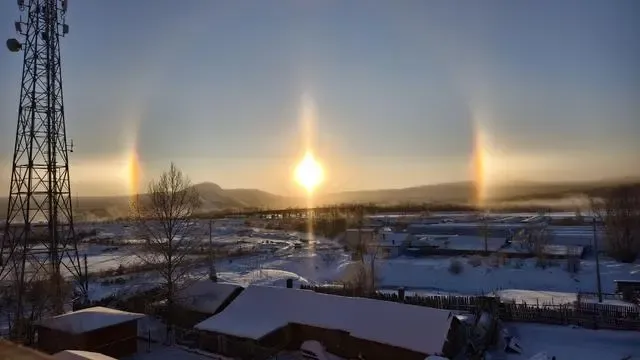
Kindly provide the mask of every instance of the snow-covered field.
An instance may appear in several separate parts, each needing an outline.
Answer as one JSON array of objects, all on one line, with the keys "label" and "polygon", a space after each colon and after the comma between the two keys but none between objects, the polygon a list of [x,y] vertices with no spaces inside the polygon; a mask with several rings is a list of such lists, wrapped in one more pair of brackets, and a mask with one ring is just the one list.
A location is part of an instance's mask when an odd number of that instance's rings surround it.
[{"label": "snow-covered field", "polygon": [[[566,269],[566,261],[557,260],[554,265],[543,269],[536,266],[536,259],[509,259],[506,264],[495,267],[489,258],[483,258],[482,264],[473,266],[468,257],[429,257],[424,258],[400,257],[375,261],[379,288],[392,292],[403,286],[410,293],[435,294],[481,294],[497,293],[502,299],[531,304],[564,304],[576,302],[578,292],[596,292],[596,267],[594,258],[582,259],[578,274],[570,274]],[[216,228],[212,243],[217,247],[242,248],[248,255],[226,259],[220,259],[215,263],[219,281],[245,286],[253,284],[284,286],[287,279],[294,279],[294,284],[307,283],[322,284],[343,279],[352,262],[338,240],[320,239],[310,243],[299,235],[291,232],[244,229],[241,236],[232,227]],[[619,360],[631,355],[640,358],[640,344],[637,333],[579,329],[568,327],[517,323],[508,325],[519,338],[525,353],[521,355],[495,353],[493,359],[526,360],[542,351],[559,359],[578,359]],[[88,245],[80,250],[88,255],[90,271],[119,267],[121,263],[135,263],[137,256],[130,251],[136,246],[120,245],[113,247],[102,245]],[[91,283],[91,298],[96,299],[115,293],[130,293],[153,286],[160,281],[157,275],[148,273],[128,275],[125,285]],[[614,293],[614,280],[640,280],[640,261],[633,264],[623,264],[602,257],[600,262],[602,289],[604,293]],[[556,243],[571,245],[590,245],[592,235],[590,226],[549,227]],[[130,234],[117,224],[111,224],[98,235],[104,238],[116,238],[126,243]],[[208,265],[204,262],[202,268],[195,270],[192,277],[207,277]],[[461,262],[463,270],[457,274],[449,272],[451,261]],[[526,218],[536,214],[501,214],[506,218],[516,216]],[[208,235],[203,234],[204,246],[208,246]],[[568,214],[553,214],[560,217]]]},{"label": "snow-covered field", "polygon": [[[469,258],[463,257],[454,258],[436,257],[428,258],[401,258],[377,261],[378,273],[381,278],[379,283],[383,287],[404,287],[417,290],[432,290],[473,294],[490,292],[501,289],[522,289],[544,291],[573,292],[596,292],[596,281],[595,260],[582,260],[581,265],[581,271],[576,274],[571,274],[565,270],[566,262],[558,261],[557,265],[543,269],[535,266],[536,259],[517,260],[511,259],[508,264],[495,268],[485,263],[477,268],[469,264]],[[623,279],[640,279],[640,263],[632,264],[623,264],[607,259],[602,259],[600,263],[603,292],[614,292],[614,280]],[[454,274],[449,271],[450,262],[458,260],[463,266],[463,271],[459,274]]]},{"label": "snow-covered field", "polygon": [[507,354],[500,352],[494,352],[492,359],[518,360],[527,360],[540,353],[545,353],[550,359],[553,355],[559,360],[571,359],[592,360],[603,360],[640,359],[640,345],[637,332],[602,330],[592,330],[567,326],[560,326],[518,323],[511,323],[506,325],[509,333],[517,337],[523,350],[523,354]]},{"label": "snow-covered field", "polygon": [[[576,292],[596,292],[595,260],[587,258],[581,261],[581,270],[575,275],[566,271],[566,263],[558,259],[553,266],[543,269],[535,266],[535,259],[519,260],[511,259],[508,263],[499,267],[492,266],[486,258],[480,266],[473,267],[467,258],[430,257],[424,258],[400,257],[392,259],[380,259],[375,262],[379,288],[391,290],[404,287],[409,291],[435,293],[477,294],[499,291],[502,297],[528,303],[565,303],[574,301]],[[233,227],[214,228],[213,244],[217,247],[242,249],[247,255],[230,259],[221,259],[215,264],[220,281],[241,285],[260,284],[284,286],[286,279],[292,278],[298,283],[319,283],[334,282],[343,279],[350,265],[349,255],[345,253],[338,241],[324,239],[308,242],[302,234],[281,231],[235,227],[242,230],[242,236],[234,232]],[[81,246],[80,253],[88,255],[89,268],[91,272],[133,264],[139,261],[135,253],[136,246],[126,245],[113,246],[90,244]],[[633,264],[623,264],[604,258],[601,262],[602,290],[606,293],[614,293],[614,280],[625,279],[640,279],[640,262]],[[555,239],[568,243],[589,241],[591,228],[587,226],[550,227]],[[132,236],[132,228],[121,224],[101,224],[97,237],[103,239],[116,239],[125,242]],[[147,274],[137,274],[125,285],[129,287],[149,286],[158,281]],[[123,286],[91,284],[93,298],[116,291]],[[463,271],[458,274],[450,273],[449,268],[452,261],[459,261],[463,266]],[[203,224],[202,238],[203,246],[208,246],[208,224]],[[505,218],[517,216],[525,218],[537,214],[499,214]],[[203,267],[196,276],[206,276],[207,263]],[[558,217],[570,214],[551,214]],[[450,218],[456,214],[444,214]]]}]

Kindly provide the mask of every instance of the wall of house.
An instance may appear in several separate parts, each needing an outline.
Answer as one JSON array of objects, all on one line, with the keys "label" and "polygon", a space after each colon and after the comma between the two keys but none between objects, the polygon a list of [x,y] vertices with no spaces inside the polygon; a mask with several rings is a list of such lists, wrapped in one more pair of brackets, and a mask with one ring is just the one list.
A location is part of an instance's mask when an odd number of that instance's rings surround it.
[{"label": "wall of house", "polygon": [[326,347],[327,351],[338,356],[346,358],[356,358],[361,355],[368,360],[384,360],[389,359],[424,360],[427,354],[421,353],[371,341],[353,337],[347,332],[339,330],[327,329],[301,324],[290,324],[291,338],[288,348],[292,350],[299,349],[303,342],[309,340],[315,340],[320,342]]},{"label": "wall of house", "polygon": [[199,347],[205,351],[235,358],[261,360],[266,359],[275,354],[274,350],[264,346],[252,339],[242,338],[215,332],[199,331]]},{"label": "wall of house", "polygon": [[354,247],[358,244],[362,242],[366,244],[374,242],[374,232],[366,230],[359,231],[356,229],[348,229],[345,234],[345,240],[346,244],[350,247]]},{"label": "wall of house", "polygon": [[119,358],[136,353],[137,351],[137,320],[136,320],[100,329],[83,334],[84,340],[85,350],[89,351],[98,352],[112,357]]},{"label": "wall of house", "polygon": [[37,348],[41,351],[49,354],[53,354],[64,350],[73,349],[78,349],[82,350],[85,346],[81,335],[75,335],[57,330],[38,326],[36,329],[37,333]]}]

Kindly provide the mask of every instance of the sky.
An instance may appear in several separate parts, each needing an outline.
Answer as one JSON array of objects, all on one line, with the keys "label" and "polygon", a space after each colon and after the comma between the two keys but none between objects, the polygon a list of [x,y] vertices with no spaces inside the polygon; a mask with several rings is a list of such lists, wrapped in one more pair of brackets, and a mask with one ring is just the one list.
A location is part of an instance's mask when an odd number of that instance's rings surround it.
[{"label": "sky", "polygon": [[[640,2],[633,0],[590,0],[480,1],[282,0],[272,1],[214,0],[165,1],[161,0],[70,1],[67,19],[71,32],[62,41],[64,96],[68,137],[74,141],[71,170],[73,192],[83,195],[111,195],[135,192],[174,162],[195,182],[212,181],[225,188],[256,188],[288,196],[301,190],[293,181],[293,168],[309,147],[326,170],[322,191],[393,188],[481,178],[487,182],[592,180],[640,175],[640,40]],[[16,126],[22,55],[0,50],[0,186],[7,191]],[[0,35],[14,37],[13,23],[20,15],[14,1],[1,1],[0,6]],[[482,153],[482,170],[477,170],[477,153]]]}]

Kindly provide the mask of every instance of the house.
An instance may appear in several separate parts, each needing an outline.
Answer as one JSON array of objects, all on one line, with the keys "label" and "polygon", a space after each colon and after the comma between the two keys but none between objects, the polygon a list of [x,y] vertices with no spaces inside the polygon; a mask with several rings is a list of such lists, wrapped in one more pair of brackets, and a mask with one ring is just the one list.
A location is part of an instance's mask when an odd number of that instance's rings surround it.
[{"label": "house", "polygon": [[96,352],[118,358],[126,356],[137,352],[137,338],[138,320],[146,316],[144,314],[132,313],[101,307],[92,307],[45,319],[36,324],[37,338],[37,347],[47,353],[54,354],[69,349]]},{"label": "house", "polygon": [[379,250],[383,256],[388,257],[396,257],[400,255],[405,252],[406,248],[410,245],[414,238],[414,236],[408,233],[402,232],[394,232],[389,229],[386,229],[379,233],[377,237],[377,244]]},{"label": "house", "polygon": [[376,229],[372,228],[356,228],[352,229],[347,229],[345,233],[345,243],[349,248],[354,249],[361,244],[369,244],[374,242],[376,237]]},{"label": "house", "polygon": [[229,284],[215,282],[207,279],[195,282],[180,290],[176,298],[176,310],[177,314],[175,318],[178,325],[189,328],[211,316],[216,314],[221,311],[242,292],[243,288],[240,286]]},{"label": "house", "polygon": [[224,311],[205,320],[193,327],[199,331],[200,347],[204,350],[232,357],[261,359],[253,349],[269,350],[273,353],[282,350],[297,350],[306,340],[314,340],[323,344],[328,352],[344,358],[356,358],[360,355],[369,360],[390,359],[422,360],[429,355],[443,355],[453,357],[461,348],[461,324],[449,311],[413,305],[362,298],[355,298],[324,294],[304,290],[252,285],[245,289]]}]

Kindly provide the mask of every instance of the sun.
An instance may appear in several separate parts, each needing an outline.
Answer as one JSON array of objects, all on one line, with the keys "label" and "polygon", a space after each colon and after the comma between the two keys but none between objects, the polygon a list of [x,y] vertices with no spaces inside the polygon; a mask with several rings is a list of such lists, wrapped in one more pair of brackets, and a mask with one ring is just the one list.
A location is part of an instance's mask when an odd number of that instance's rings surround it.
[{"label": "sun", "polygon": [[311,152],[307,152],[301,162],[296,166],[294,174],[296,182],[305,188],[311,194],[315,189],[324,179],[324,172],[321,165],[315,160]]}]

